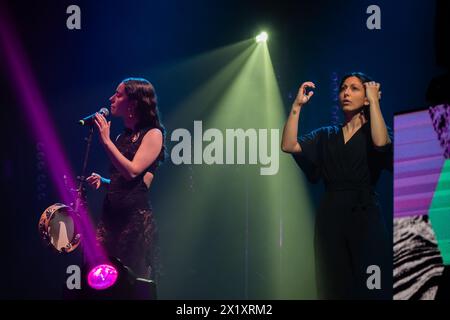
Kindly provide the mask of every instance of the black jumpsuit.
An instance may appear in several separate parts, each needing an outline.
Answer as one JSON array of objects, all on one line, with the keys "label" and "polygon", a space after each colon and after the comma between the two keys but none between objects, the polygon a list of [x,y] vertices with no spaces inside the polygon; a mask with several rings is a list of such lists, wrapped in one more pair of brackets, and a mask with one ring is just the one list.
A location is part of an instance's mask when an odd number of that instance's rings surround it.
[{"label": "black jumpsuit", "polygon": [[[103,210],[101,220],[97,228],[97,240],[106,250],[109,255],[120,259],[123,264],[127,266],[139,277],[150,279],[155,279],[157,266],[157,230],[148,196],[148,189],[142,179],[146,172],[155,172],[157,165],[157,161],[141,174],[133,179],[127,181],[112,164],[110,171],[110,184],[103,205]],[[127,159],[132,160],[138,149],[144,136],[150,128],[146,127],[134,132],[127,128],[116,140],[115,145]]]},{"label": "black jumpsuit", "polygon": [[[370,129],[370,123],[366,122],[351,138],[345,145],[342,126],[322,127],[297,139],[303,152],[293,155],[296,161],[311,182],[316,182],[323,178],[326,191],[321,201],[316,215],[315,230],[316,278],[319,298],[324,299],[392,299],[392,248],[384,221],[381,215],[374,188],[382,169],[392,170],[393,152],[392,143],[380,148],[373,146]],[[368,290],[367,281],[374,271],[367,268],[372,265],[379,266],[381,274],[381,289]]]}]

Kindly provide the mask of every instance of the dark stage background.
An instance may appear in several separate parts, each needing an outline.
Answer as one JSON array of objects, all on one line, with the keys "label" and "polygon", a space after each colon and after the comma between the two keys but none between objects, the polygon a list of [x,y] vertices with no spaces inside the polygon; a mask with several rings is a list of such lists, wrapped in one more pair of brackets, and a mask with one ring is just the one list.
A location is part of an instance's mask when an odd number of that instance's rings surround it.
[{"label": "dark stage background", "polygon": [[[301,133],[332,123],[332,78],[351,71],[363,71],[381,83],[383,95],[381,105],[387,124],[392,127],[393,113],[405,110],[426,107],[425,94],[429,81],[443,70],[436,65],[435,50],[435,1],[276,1],[65,1],[33,1],[16,1],[5,5],[9,13],[67,156],[75,172],[81,171],[85,131],[77,126],[76,120],[99,109],[113,93],[118,83],[127,76],[143,76],[155,84],[163,120],[175,115],[184,98],[205,80],[199,73],[179,74],[165,71],[188,58],[255,36],[262,28],[267,29],[270,37],[268,45],[283,101],[286,116],[299,85],[304,81],[311,80],[319,87],[312,101],[302,112]],[[192,220],[188,200],[201,201],[212,195],[193,192],[191,180],[196,178],[196,166],[175,167],[168,159],[161,168],[152,186],[151,197],[154,211],[160,226],[163,272],[158,290],[161,299],[270,299],[277,298],[312,299],[316,297],[313,272],[309,278],[299,267],[297,278],[294,271],[289,278],[295,289],[276,296],[264,280],[269,268],[264,262],[265,249],[257,244],[258,238],[245,247],[245,213],[249,205],[256,204],[261,200],[243,187],[244,183],[237,173],[233,198],[220,181],[209,181],[209,188],[217,190],[214,196],[214,205],[207,208],[208,221],[189,255],[182,255],[183,241],[175,245],[180,233],[186,234]],[[51,159],[44,159],[46,164],[39,164],[38,143],[31,134],[1,52],[1,138],[2,212],[0,297],[10,299],[59,299],[66,275],[66,266],[79,262],[79,254],[59,256],[47,249],[40,240],[37,230],[39,216],[47,206],[59,200],[48,175],[38,182],[37,178],[51,163]],[[379,182],[380,200],[387,226],[392,231],[392,175],[385,173]],[[95,137],[88,169],[107,175],[108,159]],[[66,8],[73,3],[79,5],[82,13],[82,30],[66,29]],[[366,7],[376,3],[381,9],[381,30],[368,30],[366,26]],[[89,191],[89,202],[94,221],[99,217],[103,193]],[[308,185],[308,192],[316,205],[323,191],[322,185]],[[224,216],[228,216],[226,226],[236,225],[237,233],[229,234],[222,228]],[[112,137],[121,131],[121,122],[113,120]],[[182,199],[172,191],[175,187],[186,191]],[[313,270],[313,261],[303,261],[305,270]],[[258,220],[256,211],[251,213],[250,224]],[[168,126],[168,150],[172,147],[169,138],[173,128]],[[178,176],[177,181],[170,180],[175,171]],[[195,120],[187,115],[187,124]],[[298,169],[294,174],[304,178]]]}]

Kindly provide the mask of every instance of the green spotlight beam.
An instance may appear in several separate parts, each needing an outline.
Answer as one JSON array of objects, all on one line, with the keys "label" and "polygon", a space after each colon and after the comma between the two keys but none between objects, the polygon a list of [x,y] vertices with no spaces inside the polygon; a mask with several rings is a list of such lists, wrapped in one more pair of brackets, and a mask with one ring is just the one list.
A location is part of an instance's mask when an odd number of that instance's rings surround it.
[{"label": "green spotlight beam", "polygon": [[[176,236],[167,234],[167,236],[162,235],[162,240],[167,251],[172,253],[168,258],[171,264],[175,264],[181,268],[185,267],[187,273],[196,265],[195,257],[199,257],[199,252],[203,253],[202,259],[206,261],[213,256],[208,254],[204,242],[210,241],[211,250],[216,250],[221,245],[217,242],[226,243],[226,234],[222,234],[222,238],[218,238],[218,234],[208,234],[208,230],[220,220],[217,215],[215,206],[220,203],[220,197],[227,193],[227,188],[238,189],[239,185],[211,187],[214,182],[226,180],[226,176],[231,176],[236,174],[233,167],[210,166],[204,165],[190,165],[179,167],[172,166],[165,176],[170,182],[162,193],[161,206],[157,211],[170,213],[170,217],[162,217],[162,229],[175,230]],[[195,115],[199,114],[198,110],[202,109],[208,115],[215,107],[216,103],[227,89],[235,80],[235,76],[246,62],[254,46],[252,42],[252,47],[241,46],[243,50],[236,57],[230,56],[227,64],[188,97],[183,99],[180,107],[173,118],[168,122],[174,128],[176,123],[191,122],[187,128],[192,132],[192,121],[196,119]],[[167,287],[170,292],[183,292],[183,288],[186,284],[186,278],[193,274],[179,272]],[[196,63],[199,67],[202,65],[201,61],[196,59]],[[212,298],[209,296],[200,296],[197,298]],[[203,58],[210,60],[209,56],[205,54]],[[187,71],[195,77],[195,73]],[[184,296],[179,298],[193,298]],[[172,199],[177,199],[176,203]],[[202,273],[207,273],[204,269]]]},{"label": "green spotlight beam", "polygon": [[215,101],[233,80],[247,60],[252,50],[253,41],[249,40],[245,40],[210,52],[201,54],[186,61],[180,62],[152,72],[158,78],[162,77],[168,80],[170,86],[191,88],[193,84],[199,84],[195,88],[184,97],[180,103],[173,108],[173,112],[166,117],[166,123],[170,126],[177,127],[188,124],[195,119],[202,119],[206,111],[215,105]]},{"label": "green spotlight beam", "polygon": [[[165,187],[158,211],[164,213],[163,228],[169,230],[163,240],[174,272],[179,271],[166,287],[168,296],[191,286],[196,296],[177,296],[177,298],[240,299],[315,299],[313,242],[312,209],[302,176],[291,157],[280,152],[281,131],[286,117],[280,93],[266,43],[254,43],[238,55],[230,56],[230,62],[180,103],[181,111],[174,114],[170,121],[171,125],[182,123],[183,119],[188,121],[203,120],[203,130],[210,128],[219,129],[225,137],[225,130],[238,128],[260,130],[267,130],[268,151],[279,153],[279,171],[276,175],[261,176],[260,171],[261,164],[253,165],[188,165],[169,168],[166,177],[170,182]],[[278,130],[275,147],[271,146],[270,128]],[[249,161],[250,138],[247,138],[245,161]],[[203,141],[203,149],[210,143]],[[211,292],[212,286],[220,289]],[[235,159],[237,150],[235,145]]]},{"label": "green spotlight beam", "polygon": [[[257,167],[247,165],[242,167],[243,183],[249,186],[248,194],[249,200],[248,210],[250,224],[249,229],[250,238],[249,247],[253,257],[249,263],[249,268],[254,269],[256,273],[265,273],[265,279],[260,286],[254,285],[253,295],[250,288],[250,296],[258,294],[257,298],[311,298],[315,295],[314,270],[312,207],[302,177],[290,156],[280,153],[280,171],[275,176],[261,176]],[[220,128],[238,128],[275,129],[279,130],[279,140],[285,119],[285,113],[266,43],[256,44],[250,57],[236,79],[218,103],[213,113],[206,123],[209,127]],[[252,260],[255,266],[264,266],[263,269],[252,267]],[[258,281],[250,279],[250,287]],[[278,140],[275,147],[279,149],[280,141]],[[283,228],[283,221],[287,222]]]},{"label": "green spotlight beam", "polygon": [[[280,170],[278,175],[273,177],[273,181],[267,181],[270,187],[270,194],[278,194],[278,200],[273,210],[278,213],[277,217],[281,244],[278,257],[278,269],[275,264],[273,270],[279,270],[275,284],[278,297],[283,298],[309,298],[314,297],[315,291],[313,235],[314,226],[313,215],[314,210],[306,184],[303,176],[290,155],[281,152],[280,157]],[[264,69],[265,104],[263,106],[265,110],[264,114],[267,127],[274,128],[280,128],[280,136],[286,119],[286,115],[267,44],[263,43],[259,46],[263,53]]]}]

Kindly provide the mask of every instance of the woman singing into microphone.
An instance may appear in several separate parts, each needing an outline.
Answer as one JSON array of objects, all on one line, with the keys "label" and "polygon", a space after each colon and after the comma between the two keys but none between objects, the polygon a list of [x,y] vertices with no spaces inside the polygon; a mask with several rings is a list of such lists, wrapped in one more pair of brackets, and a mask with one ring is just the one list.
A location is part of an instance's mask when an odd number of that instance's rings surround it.
[{"label": "woman singing into microphone", "polygon": [[165,132],[159,118],[156,95],[153,85],[147,80],[140,78],[129,78],[122,81],[118,86],[114,95],[110,98],[112,115],[123,119],[125,129],[113,142],[110,138],[110,124],[103,115],[97,114],[95,120],[101,142],[112,164],[110,170],[110,178],[106,179],[95,173],[87,178],[88,183],[97,189],[101,186],[107,187],[107,193],[104,200],[102,216],[97,231],[97,239],[110,255],[118,258],[139,277],[153,280],[157,275],[157,230],[148,197],[148,192],[158,166],[165,158],[164,136]]},{"label": "woman singing into microphone", "polygon": [[284,128],[282,140],[282,151],[293,154],[297,163],[311,182],[324,181],[326,191],[320,203],[316,217],[315,236],[316,270],[317,285],[319,297],[325,299],[392,299],[392,248],[386,228],[380,212],[374,188],[382,170],[386,169],[392,171],[392,139],[385,124],[379,104],[380,85],[361,73],[352,73],[343,77],[340,84],[339,100],[345,119],[343,125],[323,127],[297,138],[300,111],[313,95],[313,91],[306,93],[307,88],[315,89],[315,84],[307,81],[301,85]]}]

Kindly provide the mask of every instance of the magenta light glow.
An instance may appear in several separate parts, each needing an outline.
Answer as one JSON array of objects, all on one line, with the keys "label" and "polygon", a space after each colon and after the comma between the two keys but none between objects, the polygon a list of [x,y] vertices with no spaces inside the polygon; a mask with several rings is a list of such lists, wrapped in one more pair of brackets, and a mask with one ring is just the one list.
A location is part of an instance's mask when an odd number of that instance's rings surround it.
[{"label": "magenta light glow", "polygon": [[102,264],[95,267],[89,272],[88,277],[88,283],[91,288],[98,290],[103,290],[108,288],[114,285],[118,277],[118,273],[116,269],[111,265],[106,264]]},{"label": "magenta light glow", "polygon": [[[43,144],[43,148],[51,162],[49,168],[50,177],[58,192],[60,198],[66,205],[70,205],[75,199],[68,189],[76,189],[76,181],[73,176],[69,161],[65,158],[65,153],[58,138],[58,134],[55,130],[45,100],[40,91],[22,46],[4,7],[0,9],[0,42],[6,59],[5,64],[9,70],[12,82],[15,89],[32,134],[35,139]],[[95,232],[86,209],[81,208],[80,213],[81,221],[80,232],[82,236],[84,254],[91,265],[95,265],[100,261],[105,260],[105,254],[103,250],[96,245]],[[67,187],[64,182],[63,175],[67,176]]]}]

